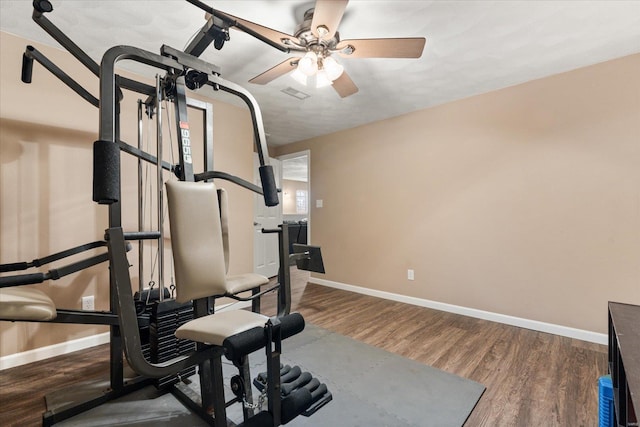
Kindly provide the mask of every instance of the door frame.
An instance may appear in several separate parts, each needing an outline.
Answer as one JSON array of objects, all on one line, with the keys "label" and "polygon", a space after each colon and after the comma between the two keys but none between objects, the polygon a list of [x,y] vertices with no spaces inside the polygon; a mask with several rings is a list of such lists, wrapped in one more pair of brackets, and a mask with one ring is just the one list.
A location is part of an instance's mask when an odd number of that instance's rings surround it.
[{"label": "door frame", "polygon": [[277,157],[281,162],[285,160],[305,156],[307,157],[307,181],[308,201],[307,224],[307,240],[308,244],[311,244],[311,213],[312,209],[311,184],[311,150],[307,149],[283,155]]}]

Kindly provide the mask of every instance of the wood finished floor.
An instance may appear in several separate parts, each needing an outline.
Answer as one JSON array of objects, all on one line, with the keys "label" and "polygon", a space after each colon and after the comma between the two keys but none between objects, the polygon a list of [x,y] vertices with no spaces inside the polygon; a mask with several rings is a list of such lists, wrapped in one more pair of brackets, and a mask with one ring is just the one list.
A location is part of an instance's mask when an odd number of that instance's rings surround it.
[{"label": "wood finished floor", "polygon": [[[473,426],[597,426],[597,378],[606,373],[606,346],[594,344],[491,322],[352,293],[307,283],[308,274],[293,269],[292,274],[292,309],[302,313],[308,322],[417,361],[482,383],[487,389],[465,425]],[[0,426],[41,426],[41,415],[44,410],[44,394],[85,379],[108,376],[108,347],[104,345],[0,372]],[[264,298],[263,307],[266,314],[274,314],[274,298]]]}]

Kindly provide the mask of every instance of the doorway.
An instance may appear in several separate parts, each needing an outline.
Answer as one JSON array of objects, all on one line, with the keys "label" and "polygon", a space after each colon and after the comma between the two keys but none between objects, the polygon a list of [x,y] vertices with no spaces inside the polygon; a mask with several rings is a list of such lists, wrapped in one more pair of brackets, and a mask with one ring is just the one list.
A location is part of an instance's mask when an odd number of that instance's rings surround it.
[{"label": "doorway", "polygon": [[310,236],[310,150],[304,151],[290,154],[278,157],[281,162],[282,174],[282,216],[283,222],[289,224],[289,236],[290,240],[289,251],[292,252],[292,243],[308,244]]}]

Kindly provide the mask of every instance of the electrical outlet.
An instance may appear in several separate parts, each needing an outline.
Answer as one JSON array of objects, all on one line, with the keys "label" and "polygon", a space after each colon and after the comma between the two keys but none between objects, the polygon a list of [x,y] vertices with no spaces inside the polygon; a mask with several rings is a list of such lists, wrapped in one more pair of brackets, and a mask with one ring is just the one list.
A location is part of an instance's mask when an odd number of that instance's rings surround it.
[{"label": "electrical outlet", "polygon": [[95,303],[94,296],[92,295],[90,296],[86,296],[82,297],[82,310],[89,311],[94,311],[95,309]]},{"label": "electrical outlet", "polygon": [[407,279],[410,280],[414,280],[414,270],[412,269],[408,269],[407,272]]}]

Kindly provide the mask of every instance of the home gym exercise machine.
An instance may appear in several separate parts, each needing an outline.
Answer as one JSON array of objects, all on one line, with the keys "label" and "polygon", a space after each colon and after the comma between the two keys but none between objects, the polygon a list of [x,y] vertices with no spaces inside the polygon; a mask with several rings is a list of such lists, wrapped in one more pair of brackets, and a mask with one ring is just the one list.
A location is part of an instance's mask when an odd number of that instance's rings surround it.
[{"label": "home gym exercise machine", "polygon": [[[228,39],[229,26],[238,25],[197,0],[186,0],[210,13],[207,23],[184,51],[162,46],[159,54],[128,46],[116,46],[106,51],[99,66],[44,15],[54,9],[48,0],[34,0],[33,20],[100,79],[100,96],[96,98],[36,49],[28,45],[23,56],[22,81],[30,84],[34,59],[84,99],[99,109],[99,139],[94,144],[93,201],[108,206],[109,224],[103,239],[32,261],[0,265],[0,272],[15,272],[10,276],[0,277],[0,320],[95,324],[110,325],[110,375],[108,387],[88,388],[79,401],[51,398],[63,403],[51,405],[43,416],[43,425],[51,425],[151,384],[169,391],[211,426],[227,426],[226,408],[233,403],[242,404],[243,426],[276,426],[287,423],[300,414],[310,416],[331,400],[332,396],[324,384],[298,368],[280,365],[281,341],[304,330],[304,320],[299,313],[290,313],[291,303],[287,224],[262,232],[278,234],[280,265],[276,287],[260,290],[270,282],[265,277],[250,273],[234,276],[227,276],[226,193],[216,188],[213,180],[222,179],[263,195],[266,206],[275,206],[279,202],[273,171],[270,165],[260,110],[254,98],[243,88],[222,78],[217,67],[198,58],[211,42],[218,50]],[[261,187],[231,174],[213,170],[213,138],[211,112],[207,104],[187,98],[187,90],[197,90],[206,86],[240,97],[249,108],[260,165]],[[44,292],[22,286],[56,279],[104,262],[109,262],[110,309],[104,313],[58,309]],[[138,158],[138,178],[140,191],[142,163],[154,165],[157,171],[158,230],[125,232],[122,223],[120,156],[122,151]],[[173,258],[176,276],[175,297],[165,289],[161,278],[157,292],[142,287],[142,241],[157,241],[159,265],[163,257],[163,170],[171,171],[177,179],[166,181]],[[138,101],[138,118],[156,116],[158,142],[155,156],[142,149],[139,136],[138,147],[131,146],[120,139],[120,103],[124,97],[123,88],[148,97]],[[204,145],[205,171],[194,173],[191,133],[186,106],[202,110],[207,118]],[[179,162],[171,165],[162,158],[162,101],[174,104]],[[159,69],[155,86],[116,75],[115,65],[124,59]],[[324,272],[319,247],[297,245],[294,257],[300,268]],[[97,248],[107,248],[105,252],[44,273],[15,274]],[[248,355],[262,349],[266,357],[266,372],[257,376],[253,383],[261,393],[257,403],[253,400]],[[213,311],[215,299],[222,296],[252,302],[252,310]],[[138,242],[140,290],[134,296],[127,252],[133,249],[132,242]],[[277,316],[270,318],[260,314],[260,297],[270,291],[277,291]],[[225,400],[222,356],[230,360],[239,372],[231,378],[232,399]],[[156,336],[155,354],[145,354],[143,332],[174,330],[176,336]],[[194,373],[196,365],[200,381],[199,394],[181,380]],[[158,354],[167,341],[172,340],[170,353]],[[127,361],[133,375],[125,369],[123,350]],[[161,277],[164,269],[160,266],[157,273]]]}]

